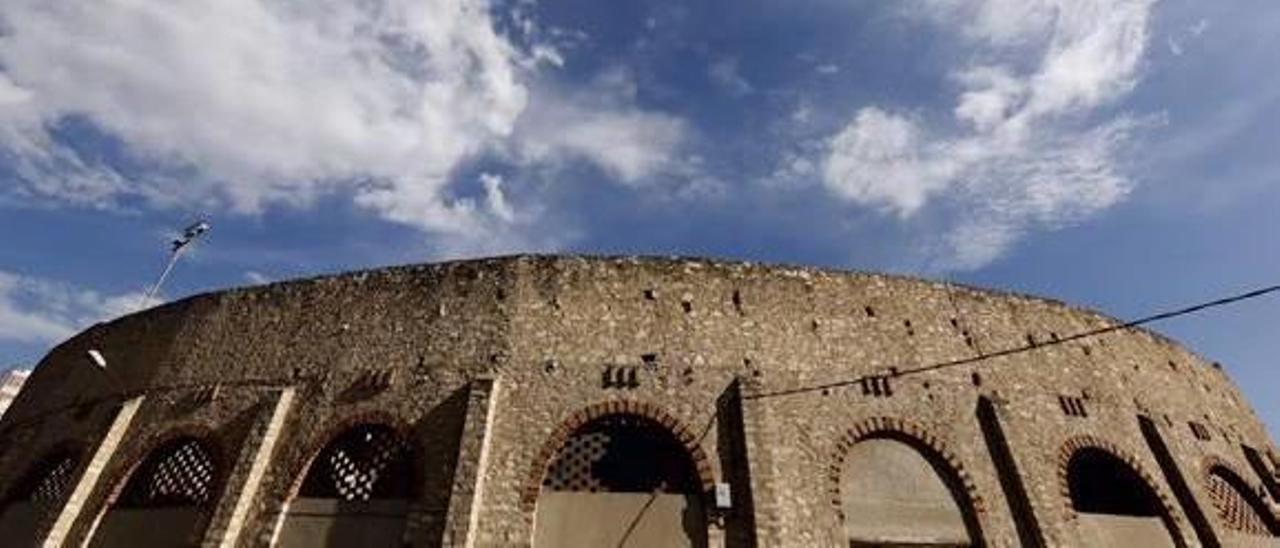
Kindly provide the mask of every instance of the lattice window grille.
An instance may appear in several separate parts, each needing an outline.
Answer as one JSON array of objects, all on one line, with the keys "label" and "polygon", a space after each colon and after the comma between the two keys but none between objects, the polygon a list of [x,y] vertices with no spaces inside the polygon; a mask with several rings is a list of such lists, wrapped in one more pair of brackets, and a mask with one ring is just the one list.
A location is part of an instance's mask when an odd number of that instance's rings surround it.
[{"label": "lattice window grille", "polygon": [[209,456],[195,440],[187,440],[167,456],[158,462],[150,480],[147,485],[147,498],[153,501],[185,501],[196,504],[202,504],[210,500],[210,489],[213,479],[213,465]]},{"label": "lattice window grille", "polygon": [[409,496],[411,488],[408,484],[412,478],[408,447],[398,434],[390,428],[372,425],[355,427],[329,444],[317,459],[313,469],[304,483],[303,496],[334,498],[350,502],[362,502],[377,498],[401,498]]},{"label": "lattice window grille", "polygon": [[646,417],[619,413],[598,418],[584,425],[567,438],[546,470],[542,484],[543,489],[550,491],[579,492],[660,492],[677,494],[691,494],[701,492],[695,467],[686,447],[660,423]]},{"label": "lattice window grille", "polygon": [[76,459],[71,456],[67,456],[58,461],[36,485],[30,496],[30,500],[45,513],[55,510],[59,507],[72,480],[72,476],[75,470]]},{"label": "lattice window grille", "polygon": [[1244,497],[1228,480],[1215,471],[1210,473],[1208,477],[1208,485],[1209,495],[1222,521],[1230,528],[1248,534],[1266,536],[1272,534],[1263,519]]},{"label": "lattice window grille", "polygon": [[543,482],[544,487],[556,491],[596,492],[605,489],[600,479],[593,474],[593,466],[606,455],[606,447],[610,440],[610,436],[602,431],[573,436],[568,439]]}]

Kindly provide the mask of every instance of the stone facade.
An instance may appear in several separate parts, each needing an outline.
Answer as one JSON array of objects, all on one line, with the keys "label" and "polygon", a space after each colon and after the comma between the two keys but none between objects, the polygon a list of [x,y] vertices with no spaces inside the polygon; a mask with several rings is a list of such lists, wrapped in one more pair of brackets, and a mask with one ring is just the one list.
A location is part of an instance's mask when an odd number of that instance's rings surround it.
[{"label": "stone facade", "polygon": [[[5,494],[0,530],[25,531],[35,545],[112,545],[98,537],[152,450],[178,438],[200,439],[215,472],[202,483],[213,498],[196,506],[200,524],[186,538],[193,544],[240,546],[290,544],[280,525],[298,512],[290,502],[310,495],[304,477],[335,438],[361,424],[382,424],[402,439],[413,469],[394,481],[406,482],[400,542],[417,546],[518,546],[533,543],[537,506],[549,465],[575,433],[606,416],[633,416],[661,427],[686,450],[695,492],[684,513],[697,512],[698,546],[849,546],[841,488],[842,460],[862,439],[897,439],[923,454],[955,496],[974,545],[1086,546],[1092,534],[1148,534],[1147,525],[1117,525],[1084,509],[1075,482],[1081,451],[1109,456],[1150,488],[1155,515],[1174,546],[1277,546],[1278,449],[1223,370],[1155,333],[1132,328],[1060,343],[1069,336],[1119,323],[1096,313],[1038,298],[893,276],[700,260],[522,256],[385,269],[204,294],[95,326],[58,346],[41,362],[0,424],[0,492]],[[31,501],[51,455],[73,455],[72,480],[49,502]],[[108,367],[94,367],[85,353],[100,350]],[[14,517],[23,504],[34,505],[24,523]]]}]

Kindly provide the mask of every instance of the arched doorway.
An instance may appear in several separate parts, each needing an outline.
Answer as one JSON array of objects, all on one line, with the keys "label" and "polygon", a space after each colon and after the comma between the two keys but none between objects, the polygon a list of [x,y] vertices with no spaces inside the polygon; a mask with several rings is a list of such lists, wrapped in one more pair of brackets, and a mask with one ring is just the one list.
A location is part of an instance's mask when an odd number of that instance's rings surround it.
[{"label": "arched doorway", "polygon": [[297,496],[290,502],[279,534],[277,547],[339,546],[386,547],[402,547],[409,506],[414,494],[413,452],[402,436],[391,427],[380,424],[361,424],[348,429],[331,440],[317,455],[306,472]]},{"label": "arched doorway", "polygon": [[954,471],[941,464],[932,451],[909,439],[884,433],[860,440],[849,449],[842,460],[839,489],[845,537],[850,546],[969,546],[978,544],[978,527],[967,497]]},{"label": "arched doorway", "polygon": [[1144,478],[1120,458],[1102,449],[1094,447],[1082,447],[1072,454],[1067,465],[1067,481],[1071,506],[1077,515],[1077,523],[1082,544],[1096,546],[1178,546],[1171,521],[1157,494]]},{"label": "arched doorway", "polygon": [[706,523],[697,468],[686,447],[662,424],[648,417],[632,414],[608,414],[586,422],[571,433],[555,454],[545,472],[536,505],[534,545],[540,547],[580,547],[707,546]]},{"label": "arched doorway", "polygon": [[[1225,466],[1219,464],[1210,467],[1206,479],[1209,495],[1216,510],[1221,523],[1234,532],[1255,537],[1280,537],[1280,525],[1267,508],[1261,497],[1237,474]],[[1280,546],[1280,541],[1273,541],[1274,545]]]},{"label": "arched doorway", "polygon": [[40,522],[55,514],[62,506],[73,481],[80,455],[79,451],[67,448],[56,449],[35,463],[5,496],[0,513],[0,539],[12,539],[35,538]]},{"label": "arched doorway", "polygon": [[200,544],[200,538],[216,504],[219,469],[212,452],[204,441],[191,437],[179,437],[162,444],[153,450],[130,475],[123,489],[107,510],[90,545],[95,547],[180,546]]}]

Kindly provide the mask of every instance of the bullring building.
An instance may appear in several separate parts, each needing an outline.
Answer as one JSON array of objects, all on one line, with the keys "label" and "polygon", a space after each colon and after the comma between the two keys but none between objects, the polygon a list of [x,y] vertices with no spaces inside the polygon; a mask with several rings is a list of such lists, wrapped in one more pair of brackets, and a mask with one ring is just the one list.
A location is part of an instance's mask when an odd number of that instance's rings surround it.
[{"label": "bullring building", "polygon": [[199,295],[91,327],[50,351],[0,423],[0,541],[7,546],[678,546],[1280,546],[1280,451],[1222,369],[1152,331],[1125,328],[1101,314],[1044,299],[894,276],[688,259],[522,256],[373,270]]}]

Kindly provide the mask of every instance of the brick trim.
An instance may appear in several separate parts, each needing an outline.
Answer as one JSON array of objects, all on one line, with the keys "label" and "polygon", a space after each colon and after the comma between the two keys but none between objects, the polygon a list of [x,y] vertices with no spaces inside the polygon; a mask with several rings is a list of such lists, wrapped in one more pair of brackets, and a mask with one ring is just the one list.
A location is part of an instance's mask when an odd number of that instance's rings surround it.
[{"label": "brick trim", "polygon": [[[1234,475],[1235,479],[1246,486],[1252,486],[1245,475],[1235,466],[1225,459],[1217,455],[1209,455],[1201,459],[1200,466],[1200,480],[1206,492],[1211,492],[1210,480],[1215,468],[1221,468]],[[1264,502],[1262,502],[1261,507],[1257,508],[1250,504],[1249,510],[1265,512],[1258,516],[1268,529],[1275,526],[1280,517],[1271,512]],[[1227,520],[1216,500],[1210,500],[1210,505],[1214,510],[1214,514],[1220,524],[1226,525],[1228,529],[1239,531],[1242,529],[1223,522]],[[1244,498],[1250,495],[1258,496],[1258,493],[1239,493]],[[1273,536],[1269,529],[1265,534]]]},{"label": "brick trim", "polygon": [[1058,471],[1062,508],[1067,522],[1073,522],[1078,516],[1071,502],[1069,475],[1069,464],[1075,453],[1083,449],[1093,449],[1101,451],[1121,461],[1143,481],[1157,497],[1165,515],[1161,517],[1167,520],[1171,535],[1175,535],[1175,540],[1179,546],[1184,545],[1180,538],[1182,533],[1181,517],[1167,495],[1156,480],[1142,465],[1135,456],[1122,449],[1116,444],[1093,435],[1079,435],[1069,439],[1060,447],[1058,461]]},{"label": "brick trim", "polygon": [[[958,484],[967,500],[958,502],[967,504],[976,517],[986,514],[985,504],[971,477],[961,462],[950,449],[946,442],[930,433],[926,428],[915,422],[893,417],[879,416],[865,419],[847,430],[836,442],[829,461],[828,478],[830,501],[839,522],[843,523],[844,519],[840,489],[840,481],[844,461],[848,453],[857,443],[870,439],[890,439],[905,443],[917,451],[934,466],[943,468]],[[941,478],[946,484],[949,478]]]},{"label": "brick trim", "polygon": [[668,430],[685,448],[693,461],[704,495],[714,490],[715,483],[709,459],[701,447],[699,437],[682,422],[655,404],[627,399],[601,401],[574,412],[553,431],[534,458],[521,491],[521,507],[528,513],[533,513],[547,467],[562,447],[575,431],[592,420],[609,415],[634,415],[654,420]]}]

